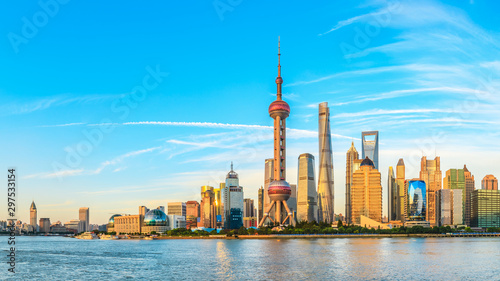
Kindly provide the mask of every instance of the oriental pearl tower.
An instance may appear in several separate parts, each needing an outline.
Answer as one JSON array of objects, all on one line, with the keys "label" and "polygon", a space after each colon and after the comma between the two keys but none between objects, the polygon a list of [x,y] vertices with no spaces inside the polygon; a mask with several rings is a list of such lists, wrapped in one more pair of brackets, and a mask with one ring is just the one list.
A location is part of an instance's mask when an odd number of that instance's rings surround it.
[{"label": "oriental pearl tower", "polygon": [[[268,194],[271,202],[264,214],[262,219],[259,224],[260,228],[268,217],[274,224],[284,224],[288,221],[289,224],[294,224],[293,216],[286,202],[289,198],[291,194],[291,190],[290,186],[286,181],[286,119],[289,115],[290,111],[290,107],[286,102],[282,100],[282,86],[283,80],[281,76],[280,53],[280,43],[278,43],[278,77],[276,78],[277,90],[277,99],[271,103],[268,110],[270,117],[274,119],[274,181],[271,182],[268,188]],[[282,222],[281,219],[282,205],[287,213],[286,217]],[[273,207],[275,205],[275,213],[274,220],[269,215],[269,213]]]}]

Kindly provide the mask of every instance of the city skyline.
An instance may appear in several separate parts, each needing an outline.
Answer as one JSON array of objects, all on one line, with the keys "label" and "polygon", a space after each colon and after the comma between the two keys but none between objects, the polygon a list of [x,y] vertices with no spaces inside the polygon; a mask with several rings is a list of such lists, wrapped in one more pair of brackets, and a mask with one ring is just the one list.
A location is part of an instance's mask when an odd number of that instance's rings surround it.
[{"label": "city skyline", "polygon": [[[118,28],[116,40],[125,48],[115,53],[117,45],[102,33],[90,34],[78,20],[79,3],[67,4],[29,43],[20,45],[18,53],[14,53],[10,44],[4,44],[0,59],[5,62],[0,98],[5,119],[0,128],[10,134],[0,142],[7,149],[0,161],[4,167],[16,166],[19,173],[19,217],[27,223],[32,199],[37,203],[38,218],[65,221],[77,218],[79,207],[86,206],[92,210],[91,223],[105,223],[111,213],[136,213],[138,205],[153,207],[179,201],[199,200],[199,188],[203,185],[217,186],[224,181],[231,159],[240,175],[240,184],[245,187],[245,198],[257,199],[257,190],[264,183],[263,160],[272,157],[272,123],[264,109],[274,99],[275,45],[278,36],[282,35],[285,85],[282,93],[294,111],[288,120],[287,172],[289,184],[296,184],[298,155],[309,153],[315,157],[316,179],[318,175],[317,105],[324,101],[330,104],[335,192],[335,214],[345,213],[345,154],[353,139],[359,152],[361,131],[380,131],[379,170],[382,174],[383,200],[383,215],[387,215],[387,169],[401,158],[405,159],[406,179],[419,176],[421,156],[441,156],[441,172],[466,166],[476,177],[476,190],[484,176],[492,174],[498,178],[500,172],[485,159],[498,152],[500,135],[491,129],[499,124],[497,85],[499,68],[497,27],[492,25],[492,8],[482,3],[445,4],[437,2],[408,3],[403,1],[398,8],[372,2],[344,11],[315,10],[301,11],[301,18],[310,22],[306,33],[294,22],[297,11],[280,17],[283,24],[270,29],[266,24],[275,16],[266,11],[256,31],[230,38],[221,37],[222,31],[241,29],[258,10],[253,4],[244,3],[225,15],[222,23],[214,10],[209,16],[196,9],[187,19],[152,14],[149,21],[126,6],[123,14],[139,16],[137,30],[128,24]],[[112,132],[104,133],[101,141],[73,167],[67,163],[68,148],[75,150],[100,123],[106,122],[105,117],[117,125]],[[20,33],[23,16],[30,16],[40,8],[34,3],[27,9],[16,7],[3,14],[9,23],[0,27],[3,34]],[[391,15],[390,21],[362,48],[354,46],[357,30],[363,30],[384,11]],[[198,32],[188,25],[189,35],[161,33],[160,29],[171,24],[177,24],[201,15],[196,24],[209,23]],[[146,76],[149,84],[159,84],[135,107],[127,107],[124,100],[136,86],[141,86]],[[97,10],[96,17],[102,19],[103,32],[111,30],[111,21],[122,22],[117,15],[106,17]],[[135,44],[127,45],[119,33],[130,29]],[[124,112],[111,110],[114,101],[131,112],[123,119]],[[85,39],[90,36],[104,36],[97,46]],[[356,47],[357,52],[346,54],[342,48],[346,43]],[[161,23],[145,36],[142,32],[152,22]],[[202,50],[199,40],[219,39]],[[135,47],[139,48],[126,64],[122,59]],[[185,43],[181,47],[165,50],[174,40]],[[63,40],[69,32],[78,34],[73,42]],[[54,170],[53,163],[59,163],[68,168]],[[160,4],[157,10],[165,11],[168,4]],[[6,212],[1,210],[0,218],[6,219]],[[443,44],[446,36],[453,44]],[[270,3],[271,9],[283,3]],[[426,33],[428,27],[433,27],[433,33]],[[104,12],[111,8],[103,4]]]}]

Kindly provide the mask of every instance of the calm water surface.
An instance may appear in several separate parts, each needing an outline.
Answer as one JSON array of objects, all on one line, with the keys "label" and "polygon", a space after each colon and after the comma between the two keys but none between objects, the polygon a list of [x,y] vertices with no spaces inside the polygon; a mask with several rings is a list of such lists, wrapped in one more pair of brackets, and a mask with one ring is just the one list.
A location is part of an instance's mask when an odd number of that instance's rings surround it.
[{"label": "calm water surface", "polygon": [[[17,237],[17,260],[15,280],[201,280],[384,280],[500,280],[500,238],[399,238],[361,239],[357,238],[274,240],[88,240],[82,240],[59,237]],[[10,279],[11,275],[7,275],[6,255],[7,251],[7,237],[3,236],[0,240],[3,255],[1,279]]]}]

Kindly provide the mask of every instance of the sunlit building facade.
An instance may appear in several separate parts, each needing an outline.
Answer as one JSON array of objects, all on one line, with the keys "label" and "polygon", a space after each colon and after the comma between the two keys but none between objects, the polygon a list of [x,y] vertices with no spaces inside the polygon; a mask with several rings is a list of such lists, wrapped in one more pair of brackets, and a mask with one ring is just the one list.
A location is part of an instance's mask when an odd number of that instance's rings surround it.
[{"label": "sunlit building facade", "polygon": [[212,228],[216,228],[216,218],[215,197],[214,188],[211,186],[201,186],[201,193],[200,216],[200,220],[198,223],[198,227]]},{"label": "sunlit building facade", "polygon": [[433,160],[427,160],[427,156],[422,156],[421,161],[420,180],[425,181],[426,193],[426,202],[427,206],[426,215],[427,216],[426,220],[429,221],[430,225],[433,226],[437,225],[436,216],[436,200],[435,191],[442,189],[442,173],[440,169],[440,157],[437,157]]},{"label": "sunlit building facade", "polygon": [[353,141],[350,147],[346,154],[346,178],[345,183],[346,181],[345,200],[345,219],[347,223],[352,223],[351,216],[351,190],[353,179],[353,174],[359,167],[360,163],[359,158],[359,154],[356,149]]},{"label": "sunlit building facade", "polygon": [[169,202],[168,204],[167,202],[168,211],[168,215],[186,216],[186,203],[184,202]]},{"label": "sunlit building facade", "polygon": [[473,191],[471,195],[471,227],[480,227],[484,228],[493,227],[500,227],[500,191],[496,190],[491,190],[479,189]]},{"label": "sunlit building facade", "polygon": [[398,205],[399,203],[399,208],[396,213],[396,220],[403,222],[407,221],[406,220],[407,208],[407,190],[408,190],[405,185],[406,180],[405,175],[405,166],[403,158],[400,158],[397,164],[396,169],[396,183],[398,192],[399,200]]},{"label": "sunlit building facade", "polygon": [[298,158],[298,178],[297,201],[297,221],[318,221],[317,216],[318,209],[317,202],[317,195],[315,179],[314,164],[314,156],[308,153],[303,153]]},{"label": "sunlit building facade", "polygon": [[30,206],[30,224],[36,232],[37,226],[37,209],[35,204],[33,200],[32,203]]},{"label": "sunlit building facade", "polygon": [[318,129],[319,137],[319,166],[318,189],[318,221],[330,223],[334,222],[334,183],[333,160],[330,123],[330,114],[327,101],[319,104],[319,131]]},{"label": "sunlit building facade", "polygon": [[49,233],[50,231],[50,219],[48,218],[40,218],[39,223],[39,232],[45,233]]},{"label": "sunlit building facade", "polygon": [[354,172],[353,177],[353,183],[351,189],[351,217],[354,223],[359,224],[361,215],[369,218],[378,222],[382,222],[382,196],[381,175],[379,171],[375,168],[372,160],[367,157],[362,161],[359,169]]},{"label": "sunlit building facade", "polygon": [[186,228],[190,229],[192,228],[196,228],[197,226],[197,222],[200,217],[200,204],[196,201],[187,201],[186,204]]},{"label": "sunlit building facade", "polygon": [[482,189],[487,190],[498,190],[498,181],[496,177],[492,175],[487,175],[483,178],[482,183]]},{"label": "sunlit building facade", "polygon": [[139,214],[139,215],[118,216],[114,218],[114,230],[118,235],[121,234],[132,234],[141,233],[142,229],[141,230],[143,223],[144,216],[143,216]]}]

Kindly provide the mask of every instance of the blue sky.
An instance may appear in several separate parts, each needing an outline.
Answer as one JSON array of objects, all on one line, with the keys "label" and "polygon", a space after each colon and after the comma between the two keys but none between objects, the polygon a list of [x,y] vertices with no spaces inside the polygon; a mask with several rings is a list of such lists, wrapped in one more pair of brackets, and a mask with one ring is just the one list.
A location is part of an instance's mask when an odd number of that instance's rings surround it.
[{"label": "blue sky", "polygon": [[[297,183],[297,155],[307,152],[318,156],[317,123],[318,102],[328,101],[331,107],[335,176],[335,212],[344,213],[345,155],[353,139],[359,152],[361,130],[380,130],[380,163],[384,193],[385,215],[387,170],[403,157],[407,166],[407,178],[418,177],[421,156],[441,156],[442,171],[467,165],[476,178],[476,189],[486,174],[500,175],[491,157],[500,153],[499,113],[500,27],[496,12],[500,6],[494,1],[308,1],[220,1],[202,3],[171,1],[151,1],[146,4],[90,1],[43,2],[2,3],[0,33],[0,67],[1,167],[17,167],[19,178],[19,215],[22,220],[28,220],[30,200],[35,200],[39,216],[64,222],[78,217],[78,207],[90,207],[91,223],[105,223],[112,213],[137,213],[140,205],[155,207],[173,201],[199,200],[200,185],[216,185],[223,180],[233,160],[246,196],[254,199],[263,181],[264,159],[272,157],[272,119],[268,116],[267,107],[275,99],[277,66],[277,37],[281,36],[284,97],[292,109],[289,119],[287,177],[289,183]],[[7,217],[3,207],[0,218]]]}]

